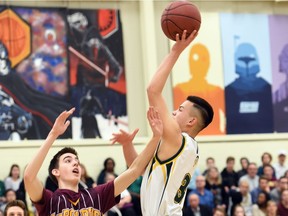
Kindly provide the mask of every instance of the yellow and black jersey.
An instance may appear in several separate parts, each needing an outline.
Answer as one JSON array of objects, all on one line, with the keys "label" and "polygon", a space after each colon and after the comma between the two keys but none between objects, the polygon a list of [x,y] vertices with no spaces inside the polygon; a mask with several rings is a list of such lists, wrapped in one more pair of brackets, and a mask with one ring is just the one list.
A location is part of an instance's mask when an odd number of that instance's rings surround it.
[{"label": "yellow and black jersey", "polygon": [[141,189],[141,207],[143,216],[162,216],[171,215],[175,216],[182,215],[182,209],[185,199],[186,189],[193,173],[199,157],[198,154],[198,149],[197,142],[186,133],[182,133],[182,144],[178,152],[172,157],[162,162],[157,156],[158,149],[146,169],[143,177]]}]

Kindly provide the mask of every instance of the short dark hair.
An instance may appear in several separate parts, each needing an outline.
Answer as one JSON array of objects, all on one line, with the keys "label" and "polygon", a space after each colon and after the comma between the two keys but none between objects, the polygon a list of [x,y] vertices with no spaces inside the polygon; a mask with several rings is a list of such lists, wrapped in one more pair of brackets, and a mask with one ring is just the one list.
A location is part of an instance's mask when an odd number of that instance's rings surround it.
[{"label": "short dark hair", "polygon": [[79,156],[78,155],[75,149],[70,147],[66,147],[64,148],[57,152],[58,153],[54,155],[54,156],[50,162],[48,170],[49,174],[49,176],[53,182],[57,184],[58,186],[58,182],[56,177],[52,174],[52,170],[59,167],[59,159],[63,154],[70,153],[74,154],[75,156]]},{"label": "short dark hair", "polygon": [[4,216],[7,216],[8,209],[11,207],[17,206],[21,208],[21,210],[22,208],[24,212],[24,216],[28,216],[28,212],[25,204],[22,200],[15,200],[8,202],[5,208],[4,212]]},{"label": "short dark hair", "polygon": [[235,163],[235,158],[231,156],[229,156],[228,158],[227,156],[226,163],[227,163],[231,161],[234,161]]},{"label": "short dark hair", "polygon": [[204,127],[201,129],[203,129],[209,125],[212,121],[213,120],[214,112],[212,106],[204,99],[200,97],[196,96],[189,96],[188,95],[187,100],[193,103],[195,108],[197,108],[200,112],[204,122]]}]

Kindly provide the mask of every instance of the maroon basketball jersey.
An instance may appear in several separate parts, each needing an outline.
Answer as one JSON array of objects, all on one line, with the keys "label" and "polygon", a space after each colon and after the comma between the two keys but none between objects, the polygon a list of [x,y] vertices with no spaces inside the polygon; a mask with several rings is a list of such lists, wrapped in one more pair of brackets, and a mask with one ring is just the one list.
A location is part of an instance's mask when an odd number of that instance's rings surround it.
[{"label": "maroon basketball jersey", "polygon": [[84,189],[80,189],[78,193],[70,190],[64,189],[57,189],[53,194],[51,191],[44,189],[42,199],[38,202],[34,204],[40,216],[64,216],[68,215],[81,216],[95,216],[93,215],[101,216],[112,207],[117,204],[120,200],[120,196],[114,197],[114,181],[109,182],[109,183],[97,186],[96,188]]}]

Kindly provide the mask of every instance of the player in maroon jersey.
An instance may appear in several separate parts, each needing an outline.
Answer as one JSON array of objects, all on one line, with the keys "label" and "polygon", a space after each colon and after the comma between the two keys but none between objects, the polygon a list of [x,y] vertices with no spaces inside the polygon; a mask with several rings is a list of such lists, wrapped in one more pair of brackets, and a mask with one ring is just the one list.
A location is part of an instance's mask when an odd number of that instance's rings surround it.
[{"label": "player in maroon jersey", "polygon": [[[114,181],[89,189],[79,189],[78,185],[81,175],[81,169],[79,159],[76,151],[72,148],[64,148],[57,153],[50,162],[49,171],[49,175],[58,183],[58,188],[54,193],[44,188],[37,175],[50,148],[57,137],[64,133],[70,124],[69,118],[75,110],[74,108],[68,111],[64,111],[59,115],[45,141],[39,149],[35,156],[28,165],[24,173],[24,180],[26,189],[40,216],[52,215],[50,216],[63,215],[102,215],[120,201],[120,193],[136,180],[136,178],[142,174],[149,161],[152,157],[158,143],[162,134],[163,128],[158,112],[151,106],[146,114],[153,132],[153,136],[145,148],[128,169],[120,175]],[[137,129],[133,133],[135,136],[138,131]]]}]

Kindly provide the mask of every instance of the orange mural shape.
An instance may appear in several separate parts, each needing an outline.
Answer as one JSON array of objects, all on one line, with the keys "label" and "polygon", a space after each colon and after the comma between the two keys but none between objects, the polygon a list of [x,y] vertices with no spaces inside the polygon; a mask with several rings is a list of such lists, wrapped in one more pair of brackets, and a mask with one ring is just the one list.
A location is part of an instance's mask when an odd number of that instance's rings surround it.
[{"label": "orange mural shape", "polygon": [[224,91],[221,87],[208,83],[206,79],[207,74],[209,70],[210,64],[210,57],[208,49],[202,44],[198,43],[191,47],[189,58],[189,66],[191,78],[186,82],[177,84],[173,89],[174,105],[174,109],[178,109],[179,105],[183,103],[189,95],[193,95],[201,97],[208,101],[212,105],[214,112],[214,117],[212,123],[198,135],[217,135],[226,134],[225,113]]},{"label": "orange mural shape", "polygon": [[103,9],[99,9],[98,12],[98,18],[99,30],[102,37],[105,38],[109,37],[112,34],[118,30],[118,23],[117,14],[116,10]]},{"label": "orange mural shape", "polygon": [[9,9],[6,9],[0,13],[0,39],[7,49],[9,54],[9,58],[11,62],[11,67],[14,67],[16,65],[29,55],[31,51],[31,39],[30,26],[16,14],[13,10]]}]

